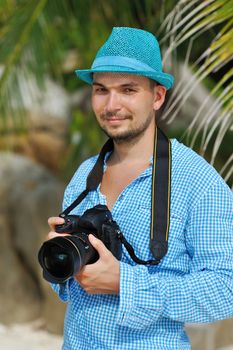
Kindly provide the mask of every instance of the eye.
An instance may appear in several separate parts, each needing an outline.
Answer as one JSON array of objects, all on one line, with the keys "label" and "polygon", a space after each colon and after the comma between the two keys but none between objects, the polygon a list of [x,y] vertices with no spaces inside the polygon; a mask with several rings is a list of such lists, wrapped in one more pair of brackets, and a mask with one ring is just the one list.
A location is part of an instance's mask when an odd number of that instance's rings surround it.
[{"label": "eye", "polygon": [[136,92],[136,90],[132,88],[128,87],[127,87],[123,89],[123,92],[127,94],[132,94]]},{"label": "eye", "polygon": [[103,94],[107,93],[107,89],[103,87],[97,86],[99,87],[94,87],[93,89],[93,93],[98,94]]}]

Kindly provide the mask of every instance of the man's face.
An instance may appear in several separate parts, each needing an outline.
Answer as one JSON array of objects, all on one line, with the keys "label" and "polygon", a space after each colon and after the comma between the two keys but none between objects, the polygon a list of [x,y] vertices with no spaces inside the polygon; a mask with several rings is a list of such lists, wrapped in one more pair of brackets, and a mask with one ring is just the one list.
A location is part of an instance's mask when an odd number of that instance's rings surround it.
[{"label": "man's face", "polygon": [[[154,126],[155,120],[155,110],[158,109],[156,102],[160,97],[158,97],[157,86],[151,82],[148,78],[129,74],[111,73],[95,73],[93,78],[92,97],[92,107],[100,126],[108,136],[112,138],[116,142],[126,142],[134,140],[144,134],[147,129]],[[166,90],[164,87],[164,97]]]}]

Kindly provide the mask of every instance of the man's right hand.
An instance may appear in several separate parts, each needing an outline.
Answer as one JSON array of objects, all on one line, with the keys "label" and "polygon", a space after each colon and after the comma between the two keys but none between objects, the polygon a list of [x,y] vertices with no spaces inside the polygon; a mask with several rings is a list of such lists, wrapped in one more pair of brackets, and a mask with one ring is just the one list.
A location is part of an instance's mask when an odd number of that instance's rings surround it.
[{"label": "man's right hand", "polygon": [[58,225],[62,224],[64,223],[64,219],[60,217],[50,217],[48,220],[48,224],[51,230],[48,234],[47,237],[48,240],[54,238],[58,236],[66,236],[70,234],[64,233],[59,233],[55,232],[55,226]]}]

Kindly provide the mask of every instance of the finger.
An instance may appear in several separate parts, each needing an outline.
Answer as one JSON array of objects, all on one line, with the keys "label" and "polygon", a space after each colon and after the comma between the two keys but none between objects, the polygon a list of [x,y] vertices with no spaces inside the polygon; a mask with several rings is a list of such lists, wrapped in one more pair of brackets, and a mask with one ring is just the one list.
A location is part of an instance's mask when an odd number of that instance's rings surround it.
[{"label": "finger", "polygon": [[47,236],[48,241],[49,240],[54,238],[58,236],[59,236],[59,234],[53,231],[50,231]]},{"label": "finger", "polygon": [[59,233],[58,235],[58,233],[54,231],[50,231],[47,236],[48,240],[51,239],[55,238],[56,237],[67,236],[70,234],[63,233]]},{"label": "finger", "polygon": [[55,226],[61,224],[65,223],[64,222],[64,219],[59,217],[50,217],[48,220],[48,224],[53,231],[55,230]]},{"label": "finger", "polygon": [[94,235],[90,234],[89,234],[88,238],[92,246],[96,249],[99,254],[100,257],[104,257],[109,255],[109,251],[101,240],[97,239]]}]

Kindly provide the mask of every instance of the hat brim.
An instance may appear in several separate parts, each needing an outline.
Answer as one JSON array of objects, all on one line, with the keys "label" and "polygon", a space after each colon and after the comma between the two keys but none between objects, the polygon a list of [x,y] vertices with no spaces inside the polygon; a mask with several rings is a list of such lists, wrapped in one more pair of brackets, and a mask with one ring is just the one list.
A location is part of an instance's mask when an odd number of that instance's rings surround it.
[{"label": "hat brim", "polygon": [[161,72],[155,72],[141,71],[130,69],[126,69],[125,67],[107,66],[105,67],[104,66],[97,68],[93,69],[81,70],[75,70],[76,75],[82,80],[88,84],[92,84],[93,82],[93,73],[104,73],[104,72],[133,74],[134,75],[144,76],[153,80],[162,85],[168,89],[172,88],[172,87],[174,83],[174,77],[171,75],[167,73]]}]

